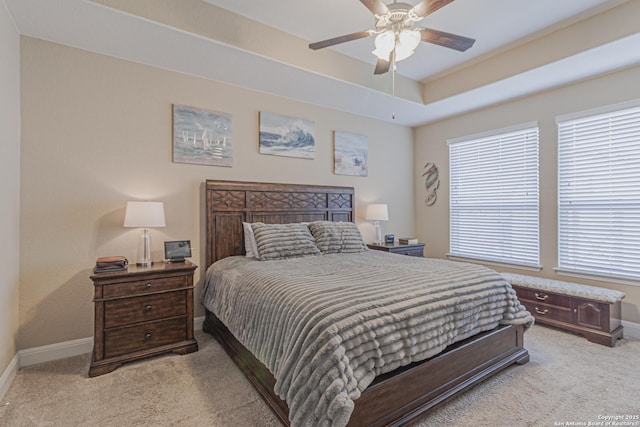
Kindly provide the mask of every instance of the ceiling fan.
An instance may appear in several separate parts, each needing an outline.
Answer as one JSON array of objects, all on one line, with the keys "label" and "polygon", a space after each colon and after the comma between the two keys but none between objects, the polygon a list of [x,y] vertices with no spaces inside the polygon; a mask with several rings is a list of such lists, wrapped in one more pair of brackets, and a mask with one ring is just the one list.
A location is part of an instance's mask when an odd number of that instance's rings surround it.
[{"label": "ceiling fan", "polygon": [[394,2],[387,5],[381,0],[360,0],[375,16],[375,29],[362,31],[337,37],[322,41],[309,44],[309,48],[315,50],[354,40],[376,35],[375,45],[376,49],[372,53],[379,57],[373,74],[383,74],[389,71],[391,64],[402,60],[413,54],[415,49],[421,41],[435,44],[460,51],[467,51],[476,41],[473,39],[428,28],[413,26],[427,16],[455,0],[423,0],[415,6],[405,3]]}]

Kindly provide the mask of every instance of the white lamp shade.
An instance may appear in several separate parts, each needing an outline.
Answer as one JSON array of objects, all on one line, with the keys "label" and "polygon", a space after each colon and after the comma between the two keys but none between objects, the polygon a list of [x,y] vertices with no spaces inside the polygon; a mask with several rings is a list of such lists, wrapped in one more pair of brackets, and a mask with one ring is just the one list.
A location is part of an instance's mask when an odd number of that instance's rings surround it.
[{"label": "white lamp shade", "polygon": [[389,218],[388,213],[388,209],[387,204],[369,204],[367,207],[365,217],[366,220],[379,221],[387,221]]},{"label": "white lamp shade", "polygon": [[143,202],[129,201],[127,203],[124,222],[124,227],[142,228],[161,227],[166,227],[164,208],[163,202]]}]

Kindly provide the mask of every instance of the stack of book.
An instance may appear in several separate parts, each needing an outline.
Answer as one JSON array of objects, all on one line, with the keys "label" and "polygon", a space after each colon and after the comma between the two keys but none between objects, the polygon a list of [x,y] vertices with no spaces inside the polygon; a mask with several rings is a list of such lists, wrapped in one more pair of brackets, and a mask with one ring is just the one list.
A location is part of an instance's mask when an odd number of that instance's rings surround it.
[{"label": "stack of book", "polygon": [[416,244],[418,243],[418,239],[416,238],[399,238],[398,240],[399,244],[403,245]]},{"label": "stack of book", "polygon": [[125,257],[121,256],[112,256],[110,257],[101,257],[97,259],[96,264],[94,271],[95,273],[99,273],[117,271],[126,270],[128,265],[128,261]]}]

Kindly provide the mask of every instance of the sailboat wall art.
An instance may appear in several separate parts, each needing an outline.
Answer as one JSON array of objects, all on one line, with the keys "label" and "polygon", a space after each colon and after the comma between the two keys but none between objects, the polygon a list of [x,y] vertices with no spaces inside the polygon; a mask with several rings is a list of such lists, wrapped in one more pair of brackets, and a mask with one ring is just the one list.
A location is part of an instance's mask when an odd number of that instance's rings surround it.
[{"label": "sailboat wall art", "polygon": [[315,139],[314,135],[315,123],[314,121],[261,111],[259,114],[260,127],[259,132],[259,152],[262,154],[311,159],[315,159]]},{"label": "sailboat wall art", "polygon": [[173,104],[173,162],[206,165],[231,167],[233,163],[232,116],[226,113],[205,110],[187,106]]}]

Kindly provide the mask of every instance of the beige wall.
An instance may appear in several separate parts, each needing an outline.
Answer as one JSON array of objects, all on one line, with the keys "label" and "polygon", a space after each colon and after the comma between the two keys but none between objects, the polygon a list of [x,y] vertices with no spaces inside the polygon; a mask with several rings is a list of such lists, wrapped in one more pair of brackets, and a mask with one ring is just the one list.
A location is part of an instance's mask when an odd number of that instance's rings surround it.
[{"label": "beige wall", "polygon": [[[93,335],[92,285],[88,275],[97,256],[123,255],[134,261],[139,230],[122,228],[125,201],[141,199],[164,201],[168,227],[152,230],[154,259],[161,258],[163,240],[190,239],[195,249],[193,261],[201,266],[204,259],[202,200],[205,179],[218,179],[355,186],[357,199],[356,215],[365,239],[372,240],[373,226],[362,222],[365,204],[372,201],[389,203],[391,219],[382,230],[410,235],[414,233],[413,172],[410,168],[413,156],[413,134],[411,129],[158,69],[30,38],[23,36],[21,48],[22,118],[22,178],[20,314],[19,348],[24,349]],[[229,113],[233,115],[234,166],[230,168],[171,163],[171,103],[183,104]],[[308,160],[261,155],[257,153],[258,114],[261,110],[311,119],[316,121],[316,159]],[[333,129],[369,135],[369,174],[368,178],[341,176],[332,174]],[[204,314],[199,304],[196,316]],[[203,273],[202,268],[196,272],[196,279]]]},{"label": "beige wall", "polygon": [[[555,122],[555,116],[640,98],[640,66],[586,81],[457,117],[424,126],[416,130],[415,167],[419,171],[428,161],[438,165],[440,176],[440,187],[436,204],[427,208],[424,203],[425,191],[423,180],[419,174],[415,178],[416,228],[419,238],[427,243],[427,256],[443,258],[449,249],[448,148],[445,144],[446,139],[463,136],[538,120],[540,129],[540,198],[541,260],[543,267],[540,276],[612,288],[625,292],[627,296],[623,301],[623,320],[640,322],[640,286],[635,286],[572,278],[555,274],[553,268],[557,266],[557,209],[556,205],[557,195],[556,181],[557,177],[557,130]],[[537,274],[526,271],[519,271],[524,274]]]},{"label": "beige wall", "polygon": [[0,276],[0,377],[17,352],[16,344],[19,318],[18,309],[19,257],[20,242],[19,238],[20,216],[20,76],[19,72],[20,56],[19,35],[7,10],[4,1],[0,1],[0,175],[0,235],[3,241],[0,247],[0,257],[3,267]]}]

